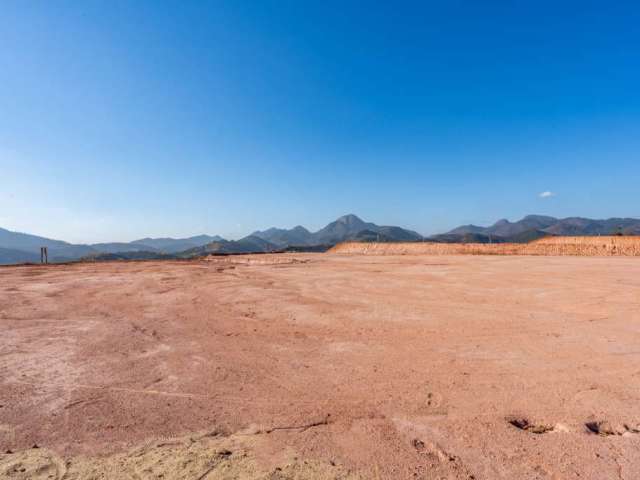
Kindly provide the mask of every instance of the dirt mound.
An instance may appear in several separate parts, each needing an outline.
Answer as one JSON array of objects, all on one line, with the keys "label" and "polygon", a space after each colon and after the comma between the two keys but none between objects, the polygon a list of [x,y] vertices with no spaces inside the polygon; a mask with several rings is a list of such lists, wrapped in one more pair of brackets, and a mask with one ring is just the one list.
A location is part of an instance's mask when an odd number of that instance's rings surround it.
[{"label": "dirt mound", "polygon": [[525,244],[510,243],[492,244],[469,243],[449,244],[430,242],[398,243],[371,243],[349,242],[338,244],[330,250],[331,253],[350,254],[393,255],[408,255],[412,254],[425,255],[526,255],[559,256],[640,256],[640,237],[603,236],[599,237],[551,237],[538,240]]}]

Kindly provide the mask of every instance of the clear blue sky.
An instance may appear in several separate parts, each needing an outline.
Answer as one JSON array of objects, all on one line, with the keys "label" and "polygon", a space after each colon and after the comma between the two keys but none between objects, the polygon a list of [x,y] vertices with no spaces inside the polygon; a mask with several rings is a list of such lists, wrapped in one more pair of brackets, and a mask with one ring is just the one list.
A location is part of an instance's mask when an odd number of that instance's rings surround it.
[{"label": "clear blue sky", "polygon": [[636,2],[532,2],[510,1],[422,2],[271,1],[46,1],[6,0],[0,6],[0,226],[73,241],[130,240],[143,236],[184,236],[206,232],[234,238],[271,226],[319,228],[343,213],[356,213],[366,220],[409,227],[428,235],[466,223],[488,224],[502,217],[516,219],[528,213],[589,217],[640,216],[640,4]]}]

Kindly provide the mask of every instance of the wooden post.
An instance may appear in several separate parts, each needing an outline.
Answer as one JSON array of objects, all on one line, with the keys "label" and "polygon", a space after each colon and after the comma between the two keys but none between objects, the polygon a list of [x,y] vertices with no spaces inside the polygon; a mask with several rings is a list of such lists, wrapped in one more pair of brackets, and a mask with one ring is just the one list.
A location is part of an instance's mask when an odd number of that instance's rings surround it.
[{"label": "wooden post", "polygon": [[48,264],[48,248],[46,247],[44,247],[44,254],[45,260],[45,264]]},{"label": "wooden post", "polygon": [[42,247],[40,248],[41,260],[41,264],[45,263],[44,262],[44,247]]}]

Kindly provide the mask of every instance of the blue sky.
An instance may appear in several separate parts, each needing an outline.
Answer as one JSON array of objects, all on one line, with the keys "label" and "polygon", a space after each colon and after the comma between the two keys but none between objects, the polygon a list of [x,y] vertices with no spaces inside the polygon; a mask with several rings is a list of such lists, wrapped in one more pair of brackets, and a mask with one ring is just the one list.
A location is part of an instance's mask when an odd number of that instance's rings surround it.
[{"label": "blue sky", "polygon": [[530,213],[589,217],[640,216],[640,5],[636,2],[386,2],[321,2],[45,1],[9,0],[0,4],[0,226],[77,242],[128,240],[144,236],[184,236],[206,232],[236,238],[270,226],[318,228],[347,212],[373,222],[406,226],[428,235],[467,223],[489,224],[502,217],[515,219]]}]

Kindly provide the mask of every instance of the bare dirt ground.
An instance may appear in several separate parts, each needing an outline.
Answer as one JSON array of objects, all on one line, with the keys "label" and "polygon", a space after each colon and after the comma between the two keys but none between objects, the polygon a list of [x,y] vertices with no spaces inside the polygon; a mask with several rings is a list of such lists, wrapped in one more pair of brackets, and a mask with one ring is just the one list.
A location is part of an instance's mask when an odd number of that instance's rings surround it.
[{"label": "bare dirt ground", "polygon": [[310,254],[298,255],[230,257],[211,261],[110,263],[0,268],[0,478],[23,479],[149,478],[220,479],[440,478],[463,479],[640,479],[640,261],[634,258],[455,256],[382,256]]}]

